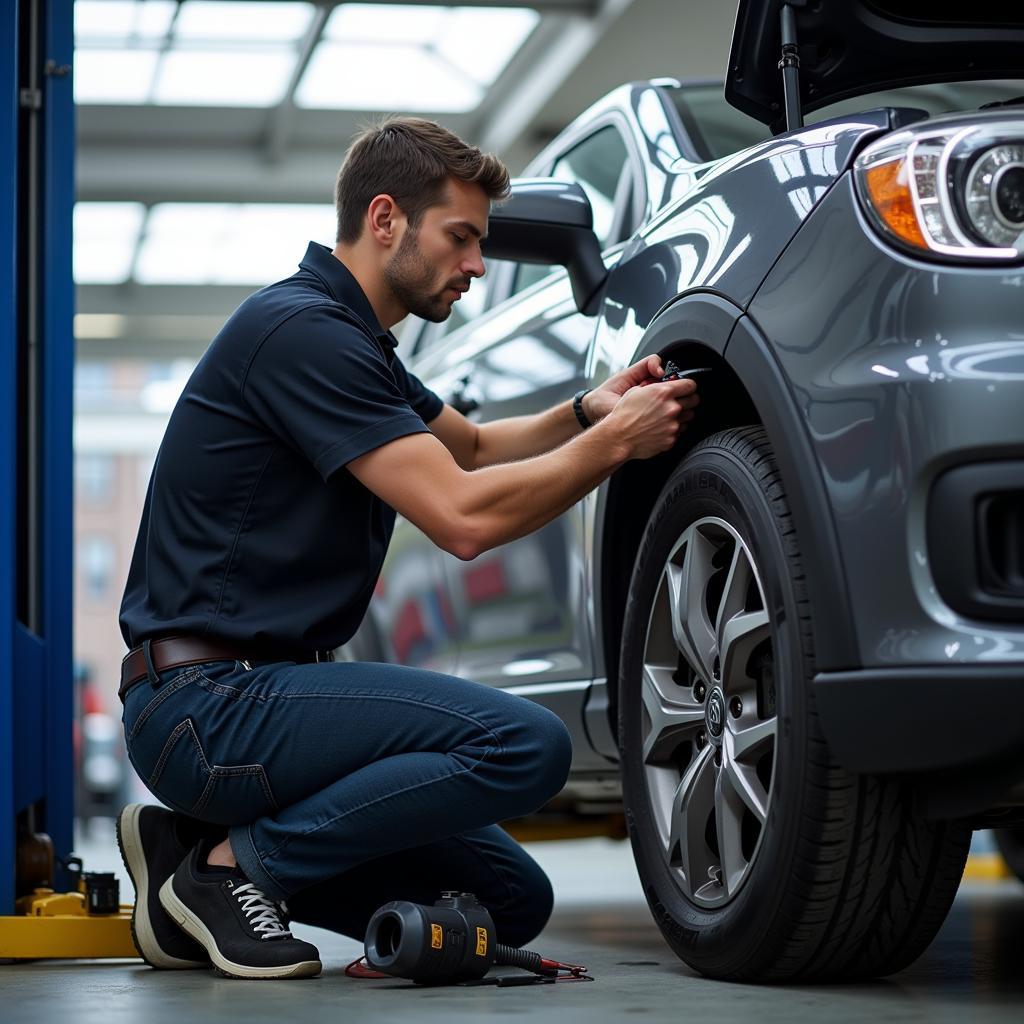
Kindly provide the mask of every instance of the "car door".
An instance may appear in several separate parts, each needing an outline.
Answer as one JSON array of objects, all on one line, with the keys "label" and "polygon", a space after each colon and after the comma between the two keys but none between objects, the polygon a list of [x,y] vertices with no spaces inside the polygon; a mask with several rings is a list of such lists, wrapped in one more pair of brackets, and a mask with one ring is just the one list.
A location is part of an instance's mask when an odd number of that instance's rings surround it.
[{"label": "car door", "polygon": [[[533,534],[493,550],[468,563],[441,553],[457,637],[459,675],[498,687],[590,679],[593,669],[583,558],[583,520],[578,506]],[[567,399],[588,383],[585,367],[597,321],[578,313],[565,268],[523,266],[502,268],[494,285],[504,284],[509,296],[483,317],[458,329],[415,362],[415,371],[446,400],[454,395],[463,411],[478,422],[537,413]],[[591,200],[597,234],[606,248],[606,264],[613,265],[621,251],[621,241],[634,230],[640,180],[636,159],[619,122],[610,117],[574,139],[550,163],[550,177],[579,182]]]}]

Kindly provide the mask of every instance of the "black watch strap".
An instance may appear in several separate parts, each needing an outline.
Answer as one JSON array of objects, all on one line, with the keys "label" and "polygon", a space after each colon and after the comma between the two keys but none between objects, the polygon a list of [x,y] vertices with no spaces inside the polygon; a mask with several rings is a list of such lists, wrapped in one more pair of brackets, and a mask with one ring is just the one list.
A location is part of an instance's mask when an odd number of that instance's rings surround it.
[{"label": "black watch strap", "polygon": [[576,393],[573,399],[572,404],[573,411],[580,425],[585,429],[591,427],[592,423],[588,418],[583,410],[582,401],[585,396],[593,389],[582,389]]}]

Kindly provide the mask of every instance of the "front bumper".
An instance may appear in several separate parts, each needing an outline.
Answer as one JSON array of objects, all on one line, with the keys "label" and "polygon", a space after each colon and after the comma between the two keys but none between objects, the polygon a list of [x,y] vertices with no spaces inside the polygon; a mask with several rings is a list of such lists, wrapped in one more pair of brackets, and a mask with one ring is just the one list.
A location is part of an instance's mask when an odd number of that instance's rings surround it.
[{"label": "front bumper", "polygon": [[852,771],[875,774],[973,771],[990,767],[1002,773],[1003,765],[1016,763],[1019,781],[1024,781],[1024,666],[992,666],[960,667],[909,667],[820,673],[814,678],[813,691],[823,730],[836,760]]}]

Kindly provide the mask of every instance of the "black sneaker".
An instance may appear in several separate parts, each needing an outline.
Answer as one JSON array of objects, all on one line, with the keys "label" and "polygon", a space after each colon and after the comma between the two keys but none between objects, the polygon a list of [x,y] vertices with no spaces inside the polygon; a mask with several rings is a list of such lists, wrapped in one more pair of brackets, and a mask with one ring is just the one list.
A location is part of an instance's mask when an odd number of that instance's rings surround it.
[{"label": "black sneaker", "polygon": [[210,962],[204,948],[180,930],[168,916],[159,901],[159,888],[173,873],[199,836],[188,836],[187,821],[172,811],[152,805],[129,804],[117,815],[116,830],[121,855],[136,891],[136,898],[131,921],[132,937],[145,962],[154,968],[173,969],[207,967]]},{"label": "black sneaker", "polygon": [[318,951],[312,944],[293,937],[287,927],[283,909],[246,878],[239,868],[220,869],[206,865],[206,853],[211,843],[201,842],[181,863],[160,889],[160,901],[173,920],[205,948],[216,970],[229,977],[244,979],[295,978],[315,976],[323,970]]}]

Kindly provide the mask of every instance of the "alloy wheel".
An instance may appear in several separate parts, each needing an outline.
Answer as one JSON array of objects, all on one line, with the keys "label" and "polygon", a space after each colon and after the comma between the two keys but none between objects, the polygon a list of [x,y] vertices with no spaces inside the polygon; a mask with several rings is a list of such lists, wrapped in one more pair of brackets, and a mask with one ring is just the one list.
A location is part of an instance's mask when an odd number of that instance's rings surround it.
[{"label": "alloy wheel", "polygon": [[778,726],[776,710],[772,632],[761,577],[747,544],[733,526],[720,518],[706,517],[690,525],[676,541],[660,576],[649,620],[643,658],[643,761],[648,793],[666,859],[684,895],[699,906],[717,907],[731,901],[749,874],[770,808]]}]

